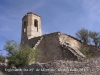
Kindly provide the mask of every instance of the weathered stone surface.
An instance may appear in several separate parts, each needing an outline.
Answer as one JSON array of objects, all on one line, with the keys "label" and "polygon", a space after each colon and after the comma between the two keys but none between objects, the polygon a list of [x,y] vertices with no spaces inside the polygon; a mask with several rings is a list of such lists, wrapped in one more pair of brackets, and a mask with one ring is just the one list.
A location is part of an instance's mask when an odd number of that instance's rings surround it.
[{"label": "weathered stone surface", "polygon": [[28,12],[30,13],[26,13],[28,14],[24,16],[22,20],[22,33],[21,40],[21,44],[27,44],[27,41],[32,38],[37,37],[42,35],[41,26],[41,17],[31,12]]},{"label": "weathered stone surface", "polygon": [[[84,62],[72,61],[57,60],[55,61],[51,61],[47,63],[42,63],[34,64],[30,65],[23,69],[22,68],[23,72],[19,71],[20,72],[14,71],[8,72],[6,71],[4,75],[6,74],[11,75],[21,75],[22,72],[23,74],[24,75],[100,75],[100,60],[94,60],[96,61],[93,60]],[[0,68],[1,70],[1,66]]]},{"label": "weathered stone surface", "polygon": [[[59,32],[55,32],[53,33],[47,34],[37,37],[31,39],[27,41],[29,42],[27,43],[30,47],[37,48],[41,51],[41,56],[39,60],[37,61],[41,62],[45,62],[55,60],[76,60],[80,59],[81,60],[85,58],[85,56],[78,50],[78,46],[80,45],[77,45],[81,42],[78,40],[76,40],[71,37],[68,36],[70,35],[66,35]],[[64,44],[66,44],[66,43],[70,45],[70,47]],[[67,46],[65,47],[61,46],[63,45]]]}]

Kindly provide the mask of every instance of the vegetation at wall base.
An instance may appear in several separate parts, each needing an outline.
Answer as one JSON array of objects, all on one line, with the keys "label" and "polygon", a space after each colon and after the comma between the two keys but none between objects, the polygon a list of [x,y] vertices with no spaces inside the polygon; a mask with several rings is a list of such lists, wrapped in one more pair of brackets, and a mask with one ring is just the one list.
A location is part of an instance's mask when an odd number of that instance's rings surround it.
[{"label": "vegetation at wall base", "polygon": [[4,48],[8,53],[7,57],[8,61],[8,65],[10,66],[14,66],[18,68],[20,67],[24,67],[28,65],[30,64],[28,63],[35,62],[36,64],[37,60],[37,57],[38,59],[40,55],[40,51],[37,49],[30,48],[30,47],[26,45],[22,46],[21,46],[18,44],[13,40],[9,40],[6,42],[6,46],[5,44]]},{"label": "vegetation at wall base", "polygon": [[1,53],[0,56],[0,62],[3,62],[5,58],[4,55],[3,57]]},{"label": "vegetation at wall base", "polygon": [[79,44],[79,50],[85,55],[87,59],[90,59],[92,57],[92,53],[90,53],[90,49],[87,45]]}]

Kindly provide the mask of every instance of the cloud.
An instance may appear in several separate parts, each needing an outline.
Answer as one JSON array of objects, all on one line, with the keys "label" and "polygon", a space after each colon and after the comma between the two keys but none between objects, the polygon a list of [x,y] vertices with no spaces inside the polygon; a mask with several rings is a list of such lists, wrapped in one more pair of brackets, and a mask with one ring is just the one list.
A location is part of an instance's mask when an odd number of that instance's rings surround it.
[{"label": "cloud", "polygon": [[33,11],[34,10],[35,10],[39,8],[44,5],[45,1],[46,0],[38,0],[35,4],[31,6]]},{"label": "cloud", "polygon": [[[74,13],[73,18],[75,14],[77,14],[76,21],[78,18],[79,22],[80,20],[81,26],[92,29],[96,26],[98,26],[97,23],[100,22],[100,0],[80,0],[82,1],[78,0],[73,1],[75,0],[66,1],[68,0],[65,1],[70,3],[69,6],[71,3],[71,7],[74,6],[73,8],[76,10],[72,12]],[[71,14],[72,16],[72,13]],[[77,22],[78,24],[78,21]]]},{"label": "cloud", "polygon": [[[100,1],[98,0],[84,0],[84,7],[83,5],[85,12],[86,10],[87,15],[91,22],[96,21],[94,20],[100,21]],[[98,17],[98,15],[99,15],[99,16]]]}]

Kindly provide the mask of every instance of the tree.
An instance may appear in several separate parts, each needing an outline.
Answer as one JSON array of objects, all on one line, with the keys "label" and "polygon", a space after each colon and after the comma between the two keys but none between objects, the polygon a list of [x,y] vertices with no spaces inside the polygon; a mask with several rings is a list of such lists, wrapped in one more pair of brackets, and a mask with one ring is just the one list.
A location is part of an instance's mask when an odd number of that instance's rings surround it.
[{"label": "tree", "polygon": [[0,53],[0,62],[3,62],[4,60],[4,55],[3,57]]},{"label": "tree", "polygon": [[87,29],[83,28],[79,30],[76,32],[76,37],[83,42],[83,43],[88,44],[90,40],[89,39],[89,31]]},{"label": "tree", "polygon": [[91,31],[90,30],[89,35],[90,37],[95,45],[95,46],[99,46],[100,42],[100,33],[99,32]]},{"label": "tree", "polygon": [[12,65],[16,67],[24,67],[28,65],[28,64],[32,62],[36,62],[36,60],[39,56],[40,53],[39,50],[31,48],[30,47],[26,45],[27,46],[22,47],[16,43],[16,42],[12,40],[10,42],[9,39],[6,43],[6,45],[4,47],[5,49],[8,53],[7,57],[8,61],[8,65],[12,66],[10,65]]}]

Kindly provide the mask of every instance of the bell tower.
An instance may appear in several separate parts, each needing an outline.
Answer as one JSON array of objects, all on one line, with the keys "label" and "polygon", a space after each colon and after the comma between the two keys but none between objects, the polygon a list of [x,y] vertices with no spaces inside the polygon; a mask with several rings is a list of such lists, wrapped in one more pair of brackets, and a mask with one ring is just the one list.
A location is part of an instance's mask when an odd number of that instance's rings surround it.
[{"label": "bell tower", "polygon": [[22,30],[21,43],[24,44],[28,41],[27,40],[31,39],[32,38],[37,37],[42,35],[41,26],[41,17],[36,14],[35,14],[32,12],[28,12],[22,19]]}]

